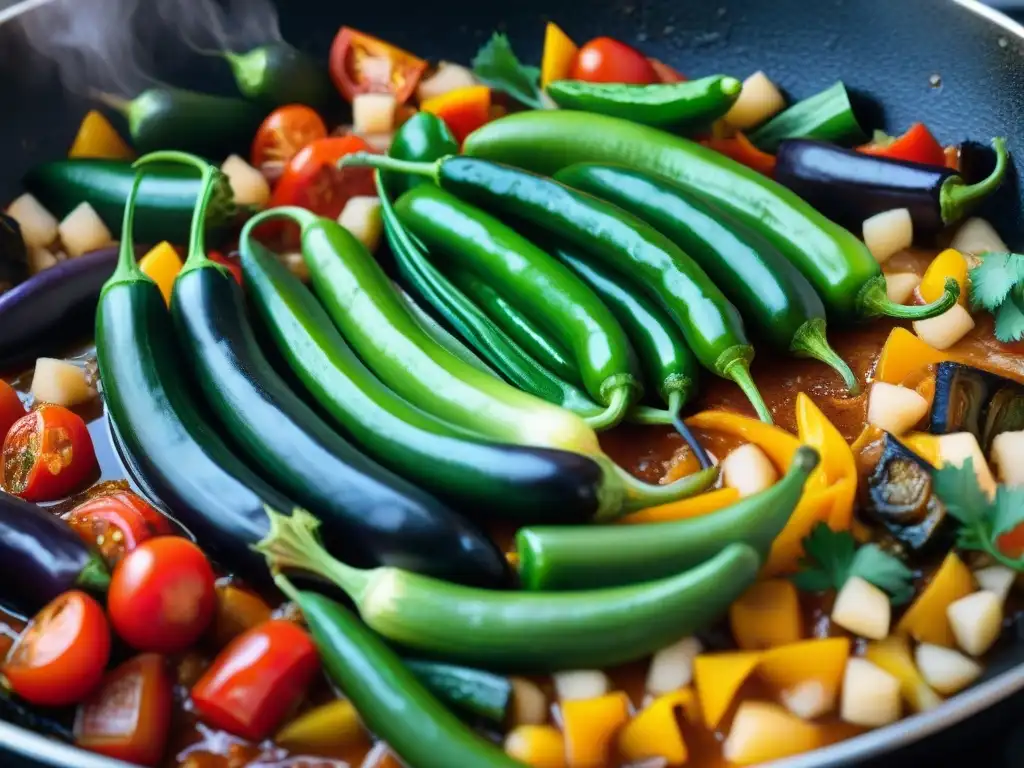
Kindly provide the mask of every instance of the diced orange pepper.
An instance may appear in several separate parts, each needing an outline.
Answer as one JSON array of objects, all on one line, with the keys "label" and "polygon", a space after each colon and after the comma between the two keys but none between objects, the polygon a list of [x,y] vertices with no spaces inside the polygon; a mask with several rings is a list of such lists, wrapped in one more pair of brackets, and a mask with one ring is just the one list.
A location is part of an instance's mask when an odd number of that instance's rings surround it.
[{"label": "diced orange pepper", "polygon": [[950,552],[929,583],[912,604],[897,624],[897,632],[912,637],[919,642],[955,647],[955,638],[949,625],[946,613],[947,608],[950,604],[974,591],[974,581],[970,571],[955,552]]},{"label": "diced orange pepper", "polygon": [[903,436],[899,439],[907,448],[937,468],[941,466],[941,461],[939,455],[939,447],[938,436],[927,433],[919,432],[915,432]]},{"label": "diced orange pepper", "polygon": [[662,758],[670,767],[681,766],[688,760],[688,749],[680,728],[680,718],[684,715],[689,719],[688,713],[694,710],[696,702],[692,689],[685,688],[659,696],[632,719],[620,733],[618,741],[619,754],[629,763],[638,763],[648,759]]},{"label": "diced orange pepper", "polygon": [[930,688],[919,672],[911,655],[909,645],[905,637],[891,636],[880,641],[869,643],[864,654],[866,659],[898,679],[900,683],[901,695],[915,712],[922,712],[937,707],[943,700]]},{"label": "diced orange pepper", "polygon": [[133,150],[122,138],[103,114],[95,110],[87,113],[80,126],[73,144],[68,154],[69,158],[90,158],[120,160],[133,160],[136,156]]},{"label": "diced orange pepper", "polygon": [[702,142],[707,147],[767,176],[773,175],[777,162],[775,156],[761,150],[756,146],[741,132],[737,131],[732,138],[712,138]]},{"label": "diced orange pepper", "polygon": [[533,768],[566,768],[565,741],[561,732],[555,727],[548,725],[519,725],[507,734],[505,741],[505,752],[511,757]]},{"label": "diced orange pepper", "polygon": [[546,26],[541,66],[540,83],[541,87],[545,88],[552,82],[568,78],[578,52],[578,47],[570,37],[554,22],[548,22]]},{"label": "diced orange pepper", "polygon": [[962,306],[967,307],[968,291],[968,265],[966,260],[960,252],[951,248],[943,251],[934,258],[925,272],[918,290],[922,299],[926,302],[936,301],[943,295],[945,282],[949,277],[956,280],[960,288],[959,302]]},{"label": "diced orange pepper", "polygon": [[952,360],[951,356],[928,345],[910,331],[898,326],[891,331],[884,345],[874,372],[874,380],[897,385],[901,384],[911,375],[919,372],[928,366]]},{"label": "diced orange pepper", "polygon": [[421,111],[433,114],[442,119],[451,131],[456,140],[461,144],[468,135],[491,120],[491,90],[486,86],[480,85],[461,88],[426,100],[420,106]]},{"label": "diced orange pepper", "polygon": [[616,691],[594,699],[565,701],[561,706],[562,723],[566,747],[566,763],[569,768],[601,768],[608,764],[612,745],[620,729],[630,720],[630,700],[624,692]]},{"label": "diced orange pepper", "polygon": [[729,611],[730,625],[734,639],[741,650],[754,651],[795,643],[803,637],[798,594],[793,583],[784,579],[772,579],[756,583],[731,605]]},{"label": "diced orange pepper", "polygon": [[729,506],[739,500],[739,492],[733,488],[723,488],[679,501],[648,508],[638,512],[620,517],[617,522],[621,524],[636,524],[665,522],[702,516],[719,510]]},{"label": "diced orange pepper", "polygon": [[728,737],[723,746],[723,757],[732,765],[752,765],[770,762],[789,756],[813,750],[827,743],[821,726],[804,721],[777,705],[769,702],[745,701],[738,710]]},{"label": "diced orange pepper", "polygon": [[710,729],[716,729],[728,711],[739,689],[754,671],[763,656],[761,652],[740,651],[719,653],[699,654],[694,661],[694,680],[705,725]]},{"label": "diced orange pepper", "polygon": [[834,702],[840,689],[851,647],[850,639],[841,637],[806,640],[771,649],[763,654],[757,670],[760,677],[781,695],[807,683],[819,683],[826,699]]},{"label": "diced orange pepper", "polygon": [[170,303],[174,282],[183,267],[183,263],[175,248],[165,241],[160,243],[148,252],[139,262],[140,269],[156,283],[168,304]]},{"label": "diced orange pepper", "polygon": [[840,483],[841,489],[837,494],[833,511],[828,521],[833,530],[846,530],[851,522],[857,486],[857,469],[854,454],[840,432],[826,417],[809,396],[801,392],[796,399],[796,418],[800,442],[818,449],[821,459],[821,469],[829,487]]},{"label": "diced orange pepper", "polygon": [[773,544],[768,560],[762,571],[762,576],[767,577],[796,571],[803,553],[803,540],[818,522],[831,523],[838,500],[849,491],[842,482],[826,489],[812,492],[805,491],[785,528]]}]

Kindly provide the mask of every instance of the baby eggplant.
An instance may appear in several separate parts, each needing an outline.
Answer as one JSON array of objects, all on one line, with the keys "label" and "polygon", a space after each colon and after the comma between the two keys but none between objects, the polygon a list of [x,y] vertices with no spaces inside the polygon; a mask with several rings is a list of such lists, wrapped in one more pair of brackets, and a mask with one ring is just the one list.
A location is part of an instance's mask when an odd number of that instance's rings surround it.
[{"label": "baby eggplant", "polygon": [[983,452],[987,455],[993,440],[999,433],[1024,429],[1024,386],[1001,376],[957,363],[946,362],[939,364],[936,373],[936,385],[929,430],[934,434],[943,434],[968,431],[975,435]]}]

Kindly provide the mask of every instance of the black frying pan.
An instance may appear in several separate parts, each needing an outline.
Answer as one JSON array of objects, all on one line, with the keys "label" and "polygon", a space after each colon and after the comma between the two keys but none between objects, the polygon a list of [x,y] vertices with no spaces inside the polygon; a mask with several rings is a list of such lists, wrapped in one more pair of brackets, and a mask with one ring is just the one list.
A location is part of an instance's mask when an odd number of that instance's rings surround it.
[{"label": "black frying pan", "polygon": [[[840,78],[875,105],[874,126],[897,134],[917,119],[926,123],[944,143],[1006,135],[1018,169],[1024,160],[1024,28],[971,0],[621,0],[599,3],[582,0],[416,0],[334,3],[323,0],[289,0],[280,3],[282,32],[287,40],[324,57],[336,30],[342,22],[363,29],[430,58],[467,62],[494,28],[507,31],[524,61],[538,61],[544,20],[555,19],[578,41],[605,34],[620,37],[692,76],[721,72],[742,76],[763,68],[795,98],[812,94]],[[844,765],[956,765],[1015,766],[1024,764],[1024,752],[998,754],[1013,747],[992,746],[991,732],[1018,718],[1024,695],[1024,640],[1004,643],[982,682],[934,711],[823,750],[774,764],[775,768],[821,768]],[[0,145],[4,150],[0,173],[0,201],[18,194],[20,176],[32,163],[65,153],[89,101],[64,93],[53,69],[26,82],[24,75],[28,52],[17,29],[18,14],[46,14],[49,0],[28,0],[9,13],[0,10]],[[152,37],[158,76],[185,86],[231,91],[224,63],[191,54],[169,33]],[[0,721],[0,765],[110,766],[114,764],[54,743]],[[1011,246],[1024,246],[1024,202],[1014,174],[1007,189],[983,210]],[[52,0],[69,3],[80,13],[111,11],[111,0]],[[145,24],[150,2],[142,0],[139,23]],[[105,23],[125,23],[110,12]]]}]

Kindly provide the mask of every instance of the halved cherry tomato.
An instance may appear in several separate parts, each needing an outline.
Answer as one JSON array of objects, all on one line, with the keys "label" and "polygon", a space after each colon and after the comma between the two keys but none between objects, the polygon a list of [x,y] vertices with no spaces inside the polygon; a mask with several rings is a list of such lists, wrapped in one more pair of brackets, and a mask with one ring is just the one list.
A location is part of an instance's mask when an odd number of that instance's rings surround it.
[{"label": "halved cherry tomato", "polygon": [[279,179],[289,161],[302,149],[314,141],[328,136],[326,124],[317,112],[305,105],[287,105],[274,110],[263,122],[256,134],[251,151],[251,164],[273,180]]},{"label": "halved cherry tomato", "polygon": [[349,199],[354,196],[375,195],[372,170],[365,168],[350,168],[340,169],[336,166],[339,159],[355,152],[372,150],[362,138],[352,135],[341,137],[330,137],[315,141],[296,154],[289,163],[283,176],[274,190],[269,207],[294,205],[308,209],[320,215],[334,219],[338,217]]},{"label": "halved cherry tomato", "polygon": [[78,415],[61,406],[45,404],[21,418],[10,427],[3,445],[3,485],[7,491],[29,501],[50,501],[62,498],[82,488],[98,475],[99,469],[92,440],[85,423]]},{"label": "halved cherry tomato", "polygon": [[572,69],[571,78],[591,82],[600,82],[638,84],[651,84],[660,82],[658,73],[647,57],[627,44],[609,37],[600,37],[592,40],[583,46],[579,51]]},{"label": "halved cherry tomato", "polygon": [[658,81],[667,84],[689,81],[687,77],[673,67],[649,56],[648,61],[654,69],[658,77]]},{"label": "halved cherry tomato", "polygon": [[27,413],[27,409],[21,401],[16,390],[6,382],[0,379],[0,444],[2,442],[12,425]]},{"label": "halved cherry tomato", "polygon": [[870,143],[857,148],[861,152],[877,156],[935,166],[946,166],[946,152],[923,123],[915,123],[901,136],[886,141]]},{"label": "halved cherry tomato", "polygon": [[242,270],[237,257],[233,258],[228,257],[216,251],[211,251],[207,254],[211,261],[225,266],[231,273],[239,285],[242,285]]},{"label": "halved cherry tomato", "polygon": [[374,92],[393,93],[399,103],[404,103],[412,95],[428,66],[428,62],[382,40],[343,25],[334,39],[330,53],[330,74],[337,89],[345,99],[351,102],[357,94]]},{"label": "halved cherry tomato", "polygon": [[80,537],[95,548],[112,568],[143,542],[153,537],[171,535],[174,531],[169,521],[146,501],[130,491],[119,491],[93,498],[77,506],[63,516]]},{"label": "halved cherry tomato", "polygon": [[109,757],[140,765],[155,766],[162,760],[170,729],[173,700],[173,683],[164,656],[149,653],[140,655],[122,664],[104,678],[99,688],[78,708],[74,724],[75,742],[77,746]]},{"label": "halved cherry tomato", "polygon": [[194,543],[184,537],[164,536],[145,541],[125,557],[113,572],[108,592],[107,606],[111,622],[118,635],[134,648],[141,650],[172,653],[184,650],[194,643],[209,626],[214,614],[216,600],[213,570],[206,556]]},{"label": "halved cherry tomato", "polygon": [[34,704],[45,706],[62,706],[80,702],[99,684],[110,655],[111,640],[108,623],[100,603],[83,592],[75,590],[60,595],[43,608],[33,619],[19,637],[0,670],[16,694]]},{"label": "halved cherry tomato", "polygon": [[207,723],[231,733],[253,741],[261,741],[273,732],[303,695],[319,668],[318,652],[310,636],[293,622],[275,619],[260,624],[238,637],[219,654],[212,665],[192,689],[191,694],[195,712]]}]

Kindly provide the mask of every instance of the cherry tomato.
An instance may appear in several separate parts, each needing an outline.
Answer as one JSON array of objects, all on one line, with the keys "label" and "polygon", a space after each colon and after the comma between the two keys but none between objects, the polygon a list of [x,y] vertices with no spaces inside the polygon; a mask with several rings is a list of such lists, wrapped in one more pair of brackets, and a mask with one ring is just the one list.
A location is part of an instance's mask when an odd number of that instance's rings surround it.
[{"label": "cherry tomato", "polygon": [[393,92],[399,104],[407,101],[415,90],[428,65],[426,61],[370,35],[343,26],[335,37],[330,53],[329,63],[330,73],[336,87],[343,97],[350,102],[357,94],[377,92]]},{"label": "cherry tomato", "polygon": [[108,623],[100,604],[84,592],[75,590],[60,595],[43,608],[28,625],[11,649],[1,670],[14,692],[31,703],[43,706],[62,706],[80,702],[99,684],[110,655],[111,640]]},{"label": "cherry tomato", "polygon": [[140,655],[122,664],[104,678],[99,688],[78,708],[74,724],[75,743],[80,747],[109,757],[139,765],[156,766],[163,757],[170,729],[173,700],[173,682],[163,656],[149,653]]},{"label": "cherry tomato", "polygon": [[571,78],[591,82],[600,82],[638,84],[651,84],[660,82],[658,74],[651,62],[640,52],[624,43],[609,37],[599,37],[585,44],[579,51],[571,71]]},{"label": "cherry tomato", "polygon": [[2,442],[12,425],[26,414],[27,410],[13,387],[4,381],[0,380],[0,444]]},{"label": "cherry tomato", "polygon": [[669,84],[682,82],[686,82],[688,78],[672,66],[664,63],[657,59],[649,57],[648,60],[655,72],[658,78],[658,82]]},{"label": "cherry tomato", "polygon": [[194,708],[201,719],[218,728],[253,741],[261,741],[273,732],[303,695],[319,668],[318,653],[312,640],[305,631],[292,622],[275,618],[256,626],[238,637],[220,653],[191,691]]},{"label": "cherry tomato", "polygon": [[302,149],[314,141],[327,137],[327,129],[323,120],[317,112],[305,105],[287,105],[274,110],[263,122],[256,134],[251,151],[251,164],[272,179],[278,179],[291,159]]},{"label": "cherry tomato", "polygon": [[45,404],[21,418],[10,427],[3,445],[3,485],[7,491],[29,501],[50,501],[62,498],[82,488],[98,475],[99,469],[92,440],[83,419],[64,407]]},{"label": "cherry tomato", "polygon": [[242,285],[242,269],[237,257],[233,258],[225,256],[216,251],[211,251],[207,254],[211,261],[225,266],[231,273],[239,285]]},{"label": "cherry tomato", "polygon": [[91,499],[79,505],[63,516],[80,537],[96,549],[111,568],[120,562],[124,556],[135,549],[143,542],[156,536],[172,535],[174,531],[168,520],[147,502],[130,491],[120,491]]},{"label": "cherry tomato", "polygon": [[111,622],[118,635],[135,649],[168,653],[183,651],[195,642],[210,625],[216,605],[213,570],[206,556],[194,543],[184,537],[164,536],[146,540],[123,559],[112,574],[107,604]]}]

